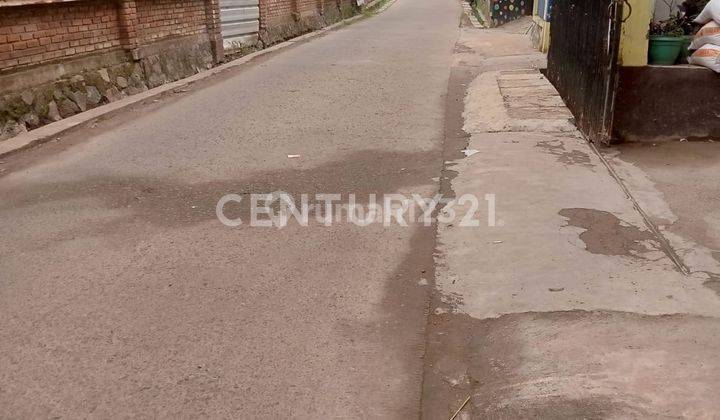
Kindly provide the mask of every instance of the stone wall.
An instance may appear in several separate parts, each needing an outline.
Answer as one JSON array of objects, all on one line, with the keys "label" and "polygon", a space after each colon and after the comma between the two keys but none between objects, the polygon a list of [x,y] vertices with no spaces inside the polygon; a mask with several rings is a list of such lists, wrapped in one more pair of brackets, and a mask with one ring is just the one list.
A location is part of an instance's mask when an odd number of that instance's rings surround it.
[{"label": "stone wall", "polygon": [[0,88],[9,87],[0,98],[0,141],[18,134],[81,112],[196,73],[213,66],[209,42],[206,35],[166,41],[172,48],[160,44],[155,51],[146,50],[140,60],[128,60],[124,54],[112,53],[80,59],[54,66],[37,73],[32,69],[0,77]]},{"label": "stone wall", "polygon": [[222,59],[222,45],[219,34],[218,0],[65,0],[61,2],[49,0],[13,0],[0,6],[0,141],[23,132],[144,90],[186,77],[211,67]]}]

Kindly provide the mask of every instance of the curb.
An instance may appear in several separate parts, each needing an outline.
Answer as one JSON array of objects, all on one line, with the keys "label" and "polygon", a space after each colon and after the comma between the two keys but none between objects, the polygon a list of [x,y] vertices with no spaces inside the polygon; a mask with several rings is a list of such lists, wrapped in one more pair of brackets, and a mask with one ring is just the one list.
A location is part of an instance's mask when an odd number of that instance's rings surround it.
[{"label": "curb", "polygon": [[[0,157],[4,157],[46,142],[57,136],[90,122],[100,117],[112,115],[130,106],[188,86],[193,83],[209,78],[223,72],[246,64],[257,58],[311,39],[322,35],[328,32],[353,23],[366,17],[361,9],[359,14],[328,26],[252,53],[188,77],[153,88],[148,90],[80,113],[75,115],[43,126],[19,135],[7,140],[0,142]],[[374,0],[363,7],[366,11],[385,0]],[[395,1],[391,0],[374,13],[377,14],[387,9]]]}]

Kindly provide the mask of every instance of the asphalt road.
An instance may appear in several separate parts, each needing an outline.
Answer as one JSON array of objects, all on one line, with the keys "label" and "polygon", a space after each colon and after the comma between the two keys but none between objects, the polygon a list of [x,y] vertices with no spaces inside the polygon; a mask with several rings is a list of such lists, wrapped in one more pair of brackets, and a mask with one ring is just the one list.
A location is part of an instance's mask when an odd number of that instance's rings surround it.
[{"label": "asphalt road", "polygon": [[0,187],[0,417],[156,417],[311,418],[362,417],[409,418],[419,416],[428,293],[424,278],[432,278],[434,230],[417,226],[359,227],[348,223],[295,225],[282,229],[221,225],[214,214],[217,201],[225,194],[269,193],[280,189],[293,193],[412,193],[431,194],[437,190],[441,168],[445,100],[453,49],[458,33],[460,6],[455,0],[399,0],[384,13],[279,52],[164,99],[139,106],[49,144],[5,159]]}]

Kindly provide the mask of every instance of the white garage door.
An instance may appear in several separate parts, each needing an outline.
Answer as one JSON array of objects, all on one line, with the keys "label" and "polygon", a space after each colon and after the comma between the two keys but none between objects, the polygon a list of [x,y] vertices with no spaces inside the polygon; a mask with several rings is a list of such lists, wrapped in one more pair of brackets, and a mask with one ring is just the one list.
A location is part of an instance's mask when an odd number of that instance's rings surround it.
[{"label": "white garage door", "polygon": [[259,13],[258,0],[219,0],[220,6],[221,29],[224,47],[230,50],[246,45],[251,45],[256,43],[258,38],[259,22]]}]

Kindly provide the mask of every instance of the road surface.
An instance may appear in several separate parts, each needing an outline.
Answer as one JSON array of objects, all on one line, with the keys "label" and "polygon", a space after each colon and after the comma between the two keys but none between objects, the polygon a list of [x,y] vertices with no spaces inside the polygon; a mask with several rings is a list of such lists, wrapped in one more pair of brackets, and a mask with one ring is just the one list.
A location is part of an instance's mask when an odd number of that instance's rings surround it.
[{"label": "road surface", "polygon": [[[560,97],[538,70],[545,57],[530,47],[527,18],[490,31],[459,26],[461,7],[455,0],[398,0],[384,13],[276,52],[85,127],[45,145],[2,159],[0,176],[0,418],[212,417],[217,418],[447,418],[467,401],[459,418],[716,418],[719,411],[720,292],[712,195],[713,175],[712,145],[669,145],[600,156],[573,127]],[[300,194],[354,194],[363,205],[375,194],[496,196],[496,222],[465,229],[452,220],[425,227],[418,223],[358,226],[345,220],[310,220],[307,227],[292,222],[283,229],[251,226],[250,197],[279,191]],[[216,203],[230,193],[243,199],[224,207],[229,217],[241,216],[243,225],[228,228],[217,219]]]},{"label": "road surface", "polygon": [[461,8],[455,0],[399,0],[384,13],[279,52],[155,102],[136,107],[36,149],[6,158],[0,180],[0,398],[3,418],[52,417],[118,417],[339,418],[411,418],[419,415],[428,292],[425,279],[432,278],[434,229],[419,226],[359,227],[345,223],[281,229],[221,225],[214,214],[217,201],[224,195],[274,192],[364,194],[436,192],[442,164],[445,97]]}]

